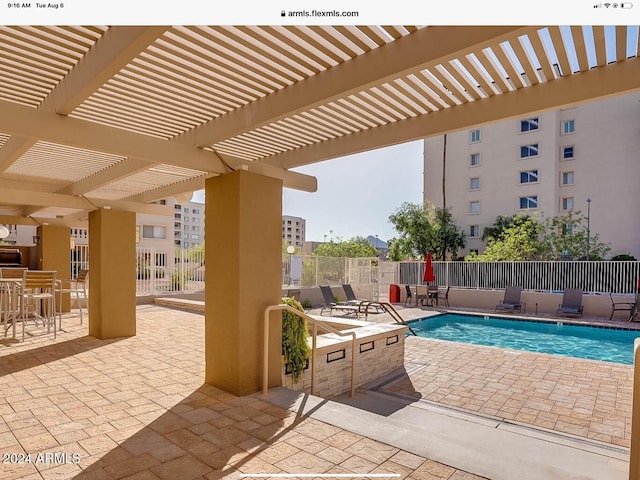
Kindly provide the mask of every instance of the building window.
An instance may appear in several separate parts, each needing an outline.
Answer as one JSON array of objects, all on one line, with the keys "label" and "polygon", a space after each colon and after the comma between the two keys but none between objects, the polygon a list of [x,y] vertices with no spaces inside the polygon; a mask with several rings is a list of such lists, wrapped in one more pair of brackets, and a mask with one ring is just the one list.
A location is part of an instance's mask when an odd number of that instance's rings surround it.
[{"label": "building window", "polygon": [[535,118],[528,119],[520,121],[520,132],[527,132],[537,130],[539,129],[538,117]]},{"label": "building window", "polygon": [[197,217],[192,217],[191,221],[194,223],[199,223],[199,220],[201,220]]},{"label": "building window", "polygon": [[183,212],[185,213],[189,213],[189,208],[185,207],[184,206]]},{"label": "building window", "polygon": [[195,234],[192,234],[191,237],[191,239],[196,240],[200,239],[199,238],[199,235]]},{"label": "building window", "polygon": [[469,205],[469,210],[471,214],[479,214],[480,212],[480,202],[478,201],[471,201]]},{"label": "building window", "polygon": [[538,170],[532,170],[528,171],[524,171],[520,172],[520,184],[533,183],[537,183],[538,181]]},{"label": "building window", "polygon": [[192,230],[195,231],[199,231],[199,226],[194,226],[196,225],[192,226]]},{"label": "building window", "polygon": [[561,184],[564,185],[573,185],[574,183],[574,172],[563,172],[562,175],[561,180]]},{"label": "building window", "polygon": [[183,216],[183,221],[186,222],[188,222],[189,221],[189,217],[185,216],[184,218]]},{"label": "building window", "polygon": [[574,201],[573,197],[564,197],[566,198],[562,198],[562,210],[566,211],[571,210],[573,210],[573,205]]},{"label": "building window", "polygon": [[189,230],[189,226],[188,225],[184,225],[184,230],[186,230],[184,231]]},{"label": "building window", "polygon": [[564,146],[566,147],[562,147],[562,158],[563,160],[567,160],[574,159],[574,146]]},{"label": "building window", "polygon": [[563,226],[563,230],[564,234],[568,235],[572,235],[573,233],[573,225],[571,224],[567,224]]},{"label": "building window", "polygon": [[530,145],[520,146],[520,158],[526,158],[531,157],[538,156],[539,153],[538,144],[534,144]]},{"label": "building window", "polygon": [[194,214],[200,214],[200,210],[198,209],[193,209],[192,212]]},{"label": "building window", "polygon": [[470,179],[470,190],[479,190],[480,188],[480,178],[478,177],[474,177]]},{"label": "building window", "polygon": [[475,153],[470,155],[470,166],[479,166],[480,164],[480,155],[479,153]]},{"label": "building window", "polygon": [[574,120],[567,120],[562,122],[562,129],[561,134],[564,135],[570,134],[575,132],[575,125]]},{"label": "building window", "polygon": [[472,225],[471,224],[470,229],[469,237],[474,238],[480,237],[479,236],[479,226],[477,225]]},{"label": "building window", "polygon": [[156,239],[166,239],[166,228],[162,226],[152,226],[144,225],[143,227],[142,234],[143,238]]},{"label": "building window", "polygon": [[538,204],[538,197],[536,196],[528,196],[524,197],[520,197],[519,201],[520,205],[520,209],[532,209],[537,208]]},{"label": "building window", "polygon": [[480,131],[479,129],[475,130],[471,130],[470,133],[470,139],[471,143],[476,143],[480,142],[481,138]]},{"label": "building window", "polygon": [[184,248],[188,248],[189,246],[189,242],[184,242]]}]

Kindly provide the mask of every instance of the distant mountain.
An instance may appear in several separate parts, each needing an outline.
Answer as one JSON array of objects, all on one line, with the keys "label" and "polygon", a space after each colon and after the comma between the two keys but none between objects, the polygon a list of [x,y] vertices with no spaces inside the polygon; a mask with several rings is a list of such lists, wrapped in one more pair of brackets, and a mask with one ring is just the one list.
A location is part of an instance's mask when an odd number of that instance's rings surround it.
[{"label": "distant mountain", "polygon": [[386,242],[375,237],[375,236],[370,235],[366,237],[368,241],[372,243],[376,248],[381,249],[387,249],[388,247],[387,243]]}]

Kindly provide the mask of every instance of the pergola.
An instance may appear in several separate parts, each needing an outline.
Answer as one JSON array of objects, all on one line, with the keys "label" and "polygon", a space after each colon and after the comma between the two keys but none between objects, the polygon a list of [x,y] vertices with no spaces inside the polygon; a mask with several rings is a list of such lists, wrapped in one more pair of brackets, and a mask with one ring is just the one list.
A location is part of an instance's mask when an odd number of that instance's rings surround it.
[{"label": "pergola", "polygon": [[[36,27],[0,26],[0,223],[39,225],[41,238],[40,267],[68,269],[68,227],[90,223],[91,301],[90,334],[102,338],[135,335],[135,212],[168,213],[167,207],[149,202],[204,188],[206,192],[206,381],[237,394],[256,392],[260,383],[261,319],[266,306],[280,302],[281,202],[283,187],[315,192],[316,179],[290,169],[333,158],[624,93],[640,89],[639,39],[626,27],[615,27],[615,35],[607,34],[605,27],[510,26],[488,27],[357,26],[234,27],[222,26],[142,26]],[[279,369],[269,374],[273,384],[279,382]]]}]

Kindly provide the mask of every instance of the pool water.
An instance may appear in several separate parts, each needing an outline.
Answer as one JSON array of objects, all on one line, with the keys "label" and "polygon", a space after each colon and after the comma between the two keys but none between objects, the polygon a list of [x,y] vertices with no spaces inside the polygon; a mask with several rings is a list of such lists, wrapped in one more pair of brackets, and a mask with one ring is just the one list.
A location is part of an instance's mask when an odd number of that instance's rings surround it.
[{"label": "pool water", "polygon": [[581,326],[558,323],[525,321],[470,315],[446,314],[414,321],[408,323],[418,336],[459,342],[567,356],[627,364],[633,364],[633,351],[635,338],[640,336],[640,331]]}]

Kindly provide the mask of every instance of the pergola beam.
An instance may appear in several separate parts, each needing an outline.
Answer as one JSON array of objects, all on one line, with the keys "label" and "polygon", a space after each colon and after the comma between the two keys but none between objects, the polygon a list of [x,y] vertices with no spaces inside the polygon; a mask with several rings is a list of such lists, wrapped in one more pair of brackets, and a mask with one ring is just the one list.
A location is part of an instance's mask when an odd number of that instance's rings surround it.
[{"label": "pergola beam", "polygon": [[444,134],[496,122],[529,115],[533,113],[565,108],[586,102],[640,90],[640,58],[636,58],[509,92],[390,124],[265,158],[263,162],[284,168],[292,168],[347,155]]},{"label": "pergola beam", "polygon": [[287,172],[269,165],[254,165],[251,161],[225,157],[224,163],[217,154],[191,146],[147,136],[70,117],[66,117],[53,113],[36,110],[10,102],[0,101],[0,132],[27,137],[34,137],[57,144],[66,145],[107,153],[124,157],[133,157],[156,164],[159,163],[197,170],[211,174],[225,174],[244,165],[250,171],[277,178],[284,179],[284,186],[305,191],[315,191],[315,178],[295,172]]},{"label": "pergola beam", "polygon": [[199,177],[193,178],[165,186],[159,187],[149,191],[126,197],[126,200],[130,201],[146,203],[188,192],[204,189],[205,183],[205,179],[209,177],[207,174]]},{"label": "pergola beam", "polygon": [[49,94],[39,108],[46,110],[51,110],[63,115],[68,115],[78,106],[109,80],[166,31],[168,27],[156,26],[112,26],[101,36],[95,44],[67,75]]},{"label": "pergola beam", "polygon": [[50,207],[66,208],[91,211],[102,208],[110,208],[117,210],[158,215],[166,215],[171,213],[170,207],[164,205],[148,204],[131,201],[121,200],[112,200],[84,197],[77,197],[55,193],[37,192],[18,189],[2,189],[0,192],[0,204],[5,205],[27,205],[39,210]]},{"label": "pergola beam", "polygon": [[0,173],[5,171],[35,144],[37,140],[32,137],[27,137],[17,136],[13,135],[0,149]]},{"label": "pergola beam", "polygon": [[466,53],[474,49],[478,50],[536,29],[535,27],[509,26],[485,27],[436,27],[422,29],[388,44],[356,57],[351,60],[294,84],[282,90],[210,121],[178,136],[174,140],[205,148],[216,143],[315,107],[359,92],[368,88],[426,68]]}]

